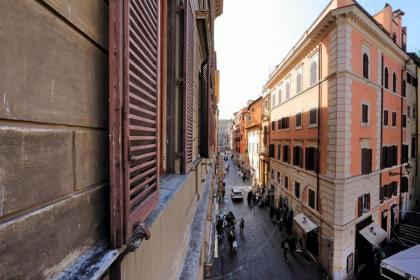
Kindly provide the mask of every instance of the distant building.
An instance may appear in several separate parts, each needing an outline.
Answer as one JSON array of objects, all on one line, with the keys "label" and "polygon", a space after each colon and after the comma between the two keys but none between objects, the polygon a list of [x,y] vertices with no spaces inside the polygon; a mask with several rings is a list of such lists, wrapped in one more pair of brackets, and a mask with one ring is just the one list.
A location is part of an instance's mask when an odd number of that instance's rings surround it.
[{"label": "distant building", "polygon": [[223,146],[231,148],[232,146],[232,138],[231,140],[232,134],[233,122],[232,120],[222,119],[223,120],[218,120],[218,131],[217,136],[218,134],[218,144],[219,146]]}]

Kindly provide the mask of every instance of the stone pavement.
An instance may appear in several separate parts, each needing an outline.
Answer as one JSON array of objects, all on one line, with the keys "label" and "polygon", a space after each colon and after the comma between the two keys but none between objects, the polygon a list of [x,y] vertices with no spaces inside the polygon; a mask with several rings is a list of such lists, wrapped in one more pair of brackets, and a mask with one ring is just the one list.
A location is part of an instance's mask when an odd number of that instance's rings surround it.
[{"label": "stone pavement", "polygon": [[[236,239],[238,243],[238,247],[235,252],[231,252],[226,236],[219,246],[219,258],[215,260],[213,267],[213,279],[283,279],[287,280],[291,279],[302,280],[321,279],[317,266],[311,261],[307,260],[302,253],[293,252],[288,255],[289,263],[285,261],[281,247],[282,235],[277,224],[277,219],[269,219],[268,209],[256,207],[252,208],[248,206],[246,196],[251,187],[249,182],[243,183],[241,178],[237,174],[238,169],[231,160],[225,163],[230,165],[230,172],[225,176],[226,188],[226,195],[223,203],[219,205],[221,211],[233,211],[238,225],[241,217],[245,219],[244,237],[239,236],[239,228],[237,227]],[[244,202],[232,202],[230,195],[231,187],[236,187],[242,190],[244,197]]]}]

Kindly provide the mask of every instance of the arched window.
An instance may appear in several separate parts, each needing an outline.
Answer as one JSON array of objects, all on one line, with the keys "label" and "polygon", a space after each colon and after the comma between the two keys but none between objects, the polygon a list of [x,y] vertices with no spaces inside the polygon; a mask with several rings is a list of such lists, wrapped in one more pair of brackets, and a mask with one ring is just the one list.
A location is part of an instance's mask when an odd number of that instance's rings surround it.
[{"label": "arched window", "polygon": [[290,96],[290,85],[288,81],[286,84],[286,96],[285,100],[288,100]]},{"label": "arched window", "polygon": [[278,103],[281,104],[282,102],[282,91],[280,86],[278,89]]},{"label": "arched window", "polygon": [[310,84],[313,85],[316,83],[318,78],[317,77],[318,75],[317,70],[318,72],[317,62],[315,61],[313,61],[310,66]]},{"label": "arched window", "polygon": [[384,76],[384,85],[387,90],[388,88],[388,76],[389,76],[388,72],[388,68],[385,67]]},{"label": "arched window", "polygon": [[363,55],[363,77],[367,79],[369,79],[369,58],[367,54],[365,52]]},{"label": "arched window", "polygon": [[396,87],[397,79],[395,72],[393,74],[393,88],[392,88],[394,93],[395,91],[396,93],[396,89],[397,85]]},{"label": "arched window", "polygon": [[302,74],[300,73],[298,73],[296,77],[296,93],[300,93],[302,89]]}]

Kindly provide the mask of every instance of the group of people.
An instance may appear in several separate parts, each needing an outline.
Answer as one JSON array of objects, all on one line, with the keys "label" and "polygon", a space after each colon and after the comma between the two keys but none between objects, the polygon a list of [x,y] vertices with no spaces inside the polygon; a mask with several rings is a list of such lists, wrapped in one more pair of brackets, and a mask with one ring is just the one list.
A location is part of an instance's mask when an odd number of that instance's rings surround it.
[{"label": "group of people", "polygon": [[[216,229],[218,237],[220,241],[223,240],[225,229],[227,232],[227,236],[230,247],[231,253],[236,246],[237,248],[236,235],[235,229],[236,225],[236,220],[234,215],[230,210],[227,214],[222,217],[221,218],[218,214],[216,221]],[[245,223],[244,218],[241,218],[239,225],[240,233],[238,233],[242,236],[243,236]]]},{"label": "group of people", "polygon": [[254,206],[258,205],[261,207],[265,206],[265,187],[261,188],[260,188],[255,191],[249,191],[247,195],[247,199],[248,205],[251,205],[251,202]]},{"label": "group of people", "polygon": [[250,180],[250,176],[249,171],[240,169],[238,171],[238,175],[241,179],[242,177],[243,182],[249,181]]}]

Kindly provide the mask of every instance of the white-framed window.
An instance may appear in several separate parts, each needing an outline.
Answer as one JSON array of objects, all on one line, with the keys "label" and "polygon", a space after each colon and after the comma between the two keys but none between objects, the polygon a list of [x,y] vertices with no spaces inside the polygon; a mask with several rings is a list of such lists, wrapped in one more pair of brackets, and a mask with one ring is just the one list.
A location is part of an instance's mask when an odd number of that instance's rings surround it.
[{"label": "white-framed window", "polygon": [[282,85],[280,85],[277,90],[278,94],[278,104],[281,104],[282,102]]},{"label": "white-framed window", "polygon": [[315,84],[318,80],[318,64],[316,60],[313,60],[310,65],[310,84],[311,86]]},{"label": "white-framed window", "polygon": [[316,109],[316,107],[312,107],[311,109],[310,107],[309,114],[309,127],[316,127],[318,123],[317,107]]},{"label": "white-framed window", "polygon": [[286,96],[285,97],[285,101],[287,101],[290,97],[290,83],[288,80],[285,84],[285,92]]},{"label": "white-framed window", "polygon": [[296,78],[296,94],[300,93],[302,90],[302,82],[303,84],[302,77],[302,68],[301,68],[297,71]]},{"label": "white-framed window", "polygon": [[368,125],[369,123],[369,104],[364,102],[361,106],[361,124],[364,125]]}]

